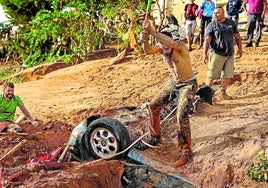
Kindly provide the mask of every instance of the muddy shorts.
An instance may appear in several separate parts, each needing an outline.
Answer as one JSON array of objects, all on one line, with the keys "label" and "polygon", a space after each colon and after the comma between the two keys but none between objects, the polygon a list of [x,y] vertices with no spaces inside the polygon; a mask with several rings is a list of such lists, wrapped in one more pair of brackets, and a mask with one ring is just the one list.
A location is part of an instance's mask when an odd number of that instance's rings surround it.
[{"label": "muddy shorts", "polygon": [[234,76],[234,55],[230,56],[222,56],[217,54],[213,52],[210,52],[209,60],[207,70],[207,80],[210,81],[214,79],[227,78],[233,78]]}]

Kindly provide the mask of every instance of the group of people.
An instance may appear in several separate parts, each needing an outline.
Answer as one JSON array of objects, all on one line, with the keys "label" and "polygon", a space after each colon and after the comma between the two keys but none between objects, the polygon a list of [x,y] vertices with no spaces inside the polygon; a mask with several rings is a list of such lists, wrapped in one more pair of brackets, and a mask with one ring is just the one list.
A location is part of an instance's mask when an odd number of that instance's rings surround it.
[{"label": "group of people", "polygon": [[194,0],[189,0],[189,3],[186,4],[184,10],[184,15],[186,30],[188,44],[188,48],[190,52],[191,51],[196,27],[197,26],[197,22],[196,20],[198,16],[201,20],[200,21],[200,25],[199,38],[200,44],[199,48],[202,48],[203,45],[205,28],[211,21],[213,16],[213,12],[216,6],[215,2],[211,0],[207,0],[201,1],[200,5],[195,4]]},{"label": "group of people", "polygon": [[[164,31],[157,32],[149,21],[145,21],[143,25],[144,30],[142,32],[143,44],[143,48],[146,54],[153,54],[157,53],[161,54],[163,60],[171,74],[171,81],[149,102],[149,125],[150,135],[149,140],[150,144],[155,145],[161,142],[160,112],[163,106],[170,100],[174,93],[176,94],[178,108],[177,109],[178,138],[178,145],[180,152],[178,159],[175,164],[178,166],[185,164],[192,156],[191,145],[191,136],[189,116],[191,103],[192,103],[197,90],[197,80],[193,71],[189,54],[192,49],[193,37],[196,24],[196,11],[201,7],[203,10],[201,21],[201,28],[200,32],[201,40],[201,45],[203,48],[203,62],[207,64],[206,86],[212,86],[215,79],[221,79],[221,96],[222,100],[232,100],[232,97],[226,93],[226,89],[230,84],[234,76],[234,57],[236,50],[238,59],[242,56],[242,41],[238,29],[238,15],[241,10],[237,10],[236,13],[225,16],[225,9],[221,6],[216,6],[212,0],[208,0],[202,1],[200,6],[195,4],[194,0],[190,0],[189,4],[185,5],[185,13],[188,47],[170,32]],[[260,25],[263,21],[267,4],[267,0],[243,0],[244,11],[249,14],[250,20],[246,47],[252,46],[253,33],[257,23],[257,29],[256,46],[258,46],[261,36],[261,27]],[[151,46],[148,41],[148,34],[153,36],[159,41],[155,46]],[[245,6],[249,3],[249,9]],[[237,44],[237,50],[234,49]]]},{"label": "group of people", "polygon": [[[261,39],[262,33],[262,29],[264,25],[263,23],[265,15],[265,12],[267,8],[267,0],[228,0],[226,7],[227,18],[228,18],[234,21],[237,26],[239,19],[239,14],[244,11],[249,19],[247,34],[247,43],[245,47],[253,47],[253,38],[255,29],[256,29],[255,46],[258,47]],[[192,46],[194,37],[194,35],[197,24],[196,20],[199,15],[200,17],[200,28],[198,40],[201,42],[199,48],[203,48],[205,29],[212,20],[213,16],[213,12],[216,7],[216,3],[212,0],[202,0],[199,5],[195,4],[194,0],[189,0],[189,2],[185,5],[184,12],[185,26],[187,35],[188,47],[189,51],[193,50]]]},{"label": "group of people", "polygon": [[[191,145],[191,134],[189,116],[198,85],[197,79],[192,68],[191,60],[188,52],[192,50],[193,36],[196,24],[196,16],[195,12],[199,7],[194,4],[194,0],[190,0],[191,8],[186,5],[185,10],[188,14],[185,14],[189,46],[187,47],[177,34],[174,32],[177,28],[176,18],[170,14],[168,16],[170,25],[165,29],[159,32],[155,30],[150,20],[145,20],[143,24],[143,30],[141,34],[143,49],[146,54],[161,54],[163,60],[171,74],[171,79],[155,97],[150,102],[148,107],[149,115],[149,120],[148,124],[150,133],[149,142],[153,145],[157,145],[161,140],[160,112],[163,106],[169,102],[176,95],[177,105],[177,119],[179,131],[178,132],[178,147],[180,151],[179,157],[175,164],[178,166],[185,164],[192,156]],[[205,0],[200,5],[203,9],[203,13],[201,23],[201,44],[203,47],[203,62],[207,64],[207,71],[206,84],[212,87],[214,79],[222,79],[221,86],[221,95],[223,100],[232,100],[231,96],[227,95],[226,90],[231,81],[234,76],[234,65],[235,43],[237,46],[237,55],[240,59],[242,55],[242,44],[237,25],[238,21],[238,15],[229,15],[230,18],[225,17],[225,9],[221,6],[215,7],[215,3],[211,0]],[[20,97],[14,94],[14,85],[11,81],[4,84],[3,93],[0,97],[0,128],[18,125],[13,122],[17,105],[26,117],[30,120],[33,125],[37,126],[38,122],[34,121],[28,110],[25,107]],[[247,47],[252,46],[253,33],[257,22],[257,29],[256,46],[258,46],[261,38],[261,29],[267,4],[267,0],[243,0],[244,11],[250,15],[250,22],[248,32]],[[149,34],[153,36],[159,41],[156,45],[152,46],[148,41]],[[246,8],[246,4],[249,4],[249,9]]]}]

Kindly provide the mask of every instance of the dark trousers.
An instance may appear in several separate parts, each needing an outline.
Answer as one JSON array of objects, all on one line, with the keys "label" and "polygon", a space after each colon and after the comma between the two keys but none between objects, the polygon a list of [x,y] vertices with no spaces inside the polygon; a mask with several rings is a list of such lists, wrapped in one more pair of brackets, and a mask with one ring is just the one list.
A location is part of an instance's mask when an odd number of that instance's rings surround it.
[{"label": "dark trousers", "polygon": [[212,21],[212,17],[210,17],[202,16],[202,18],[200,24],[200,34],[199,32],[200,38],[200,44],[203,44],[205,29],[208,24]]},{"label": "dark trousers", "polygon": [[261,39],[262,33],[263,23],[263,19],[261,18],[261,14],[250,14],[249,16],[249,20],[247,34],[247,44],[252,43],[253,38],[255,29],[256,29],[255,43],[259,43]]}]

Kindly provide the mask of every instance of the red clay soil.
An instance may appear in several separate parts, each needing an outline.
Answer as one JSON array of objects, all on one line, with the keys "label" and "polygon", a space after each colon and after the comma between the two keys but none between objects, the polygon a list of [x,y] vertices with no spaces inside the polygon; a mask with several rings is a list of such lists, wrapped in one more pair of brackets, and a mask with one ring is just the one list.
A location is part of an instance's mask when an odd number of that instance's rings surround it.
[{"label": "red clay soil", "polygon": [[[17,172],[23,173],[12,182],[2,182],[11,186],[32,187],[121,187],[120,179],[124,169],[124,161],[109,161],[101,160],[84,163],[74,162],[64,162],[52,169],[43,163],[32,165],[26,165],[26,161],[36,156],[45,155],[60,147],[64,148],[72,129],[85,118],[100,110],[120,105],[140,106],[154,96],[170,78],[168,71],[158,55],[137,57],[133,53],[126,61],[116,65],[109,65],[111,57],[94,60],[71,66],[66,66],[61,63],[40,66],[24,71],[18,74],[27,81],[16,85],[15,91],[22,99],[34,118],[40,122],[39,127],[34,127],[25,120],[21,124],[24,134],[2,133],[0,137],[1,144],[0,149],[0,157],[2,157],[23,140],[27,140],[18,150],[1,161],[2,179],[6,180],[11,175]],[[249,179],[248,170],[260,150],[265,149],[268,145],[268,94],[268,40],[265,36],[259,47],[243,48],[243,57],[235,61],[235,79],[232,85],[228,88],[227,93],[233,96],[235,100],[223,101],[219,99],[219,91],[216,91],[213,106],[206,103],[198,103],[197,112],[190,118],[193,143],[193,159],[185,165],[178,168],[178,173],[194,182],[200,187],[208,188],[223,187],[264,187],[268,184]],[[176,128],[170,124],[162,127],[164,149],[160,150],[151,149],[146,152],[173,168],[177,156],[176,143]],[[202,63],[202,50],[194,49],[190,54],[193,66],[200,85],[205,81],[206,65]],[[106,50],[104,55],[109,55]],[[20,115],[19,109],[16,116]]]}]

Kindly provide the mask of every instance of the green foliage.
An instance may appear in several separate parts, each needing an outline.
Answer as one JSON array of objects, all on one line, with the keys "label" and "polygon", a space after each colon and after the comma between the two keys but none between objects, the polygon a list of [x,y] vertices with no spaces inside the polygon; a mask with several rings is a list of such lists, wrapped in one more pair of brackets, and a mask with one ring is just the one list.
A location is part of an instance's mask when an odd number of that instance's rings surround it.
[{"label": "green foliage", "polygon": [[[0,0],[1,3],[11,19],[11,23],[16,23],[20,26],[15,37],[9,39],[8,45],[9,54],[16,52],[22,58],[24,67],[31,67],[46,62],[62,61],[68,63],[75,63],[87,60],[87,55],[92,51],[101,47],[105,43],[116,38],[125,46],[129,41],[124,39],[128,30],[130,22],[138,18],[141,14],[141,10],[146,8],[145,2],[140,0],[129,1],[125,0],[79,0],[75,1],[69,0],[64,1],[60,0]],[[141,31],[141,27],[137,22],[133,27],[135,35]]]},{"label": "green foliage", "polygon": [[15,84],[19,83],[23,83],[25,81],[20,77],[11,77],[10,80],[12,82]]},{"label": "green foliage", "polygon": [[0,38],[3,38],[1,39],[5,38],[5,34],[10,32],[12,28],[12,25],[9,23],[0,23]]},{"label": "green foliage", "polygon": [[0,72],[0,79],[6,78],[10,73],[10,72],[5,69],[1,69]]},{"label": "green foliage", "polygon": [[[103,42],[102,38],[102,34],[100,30],[101,25],[95,24],[96,27],[88,27],[93,24],[92,20],[85,10],[85,4],[78,4],[75,9],[71,9],[68,11],[60,11],[54,8],[54,12],[47,12],[39,11],[33,19],[30,26],[21,30],[25,46],[22,46],[23,50],[20,50],[21,56],[25,58],[24,65],[26,67],[37,65],[44,62],[59,61],[77,61],[77,59],[85,60],[88,52],[94,50],[95,46],[99,45]],[[74,6],[73,2],[71,6]],[[78,57],[75,59],[71,58]]]},{"label": "green foliage", "polygon": [[51,10],[51,5],[49,0],[45,1],[37,0],[0,0],[0,3],[3,7],[5,11],[8,15],[10,20],[14,23],[19,24],[24,24],[30,21],[32,17],[32,16],[36,15],[37,12],[41,10]]},{"label": "green foliage", "polygon": [[255,180],[260,181],[268,182],[268,162],[265,156],[265,151],[263,150],[258,153],[258,155],[257,160],[250,166],[249,170],[249,174],[251,178]]},{"label": "green foliage", "polygon": [[[17,68],[15,62],[12,62],[12,66],[10,63],[9,65],[4,63],[3,61],[2,64],[0,68],[0,80],[4,80],[6,78],[10,77],[10,75],[12,75],[17,72]],[[20,80],[22,79],[15,79],[19,81]]]}]

